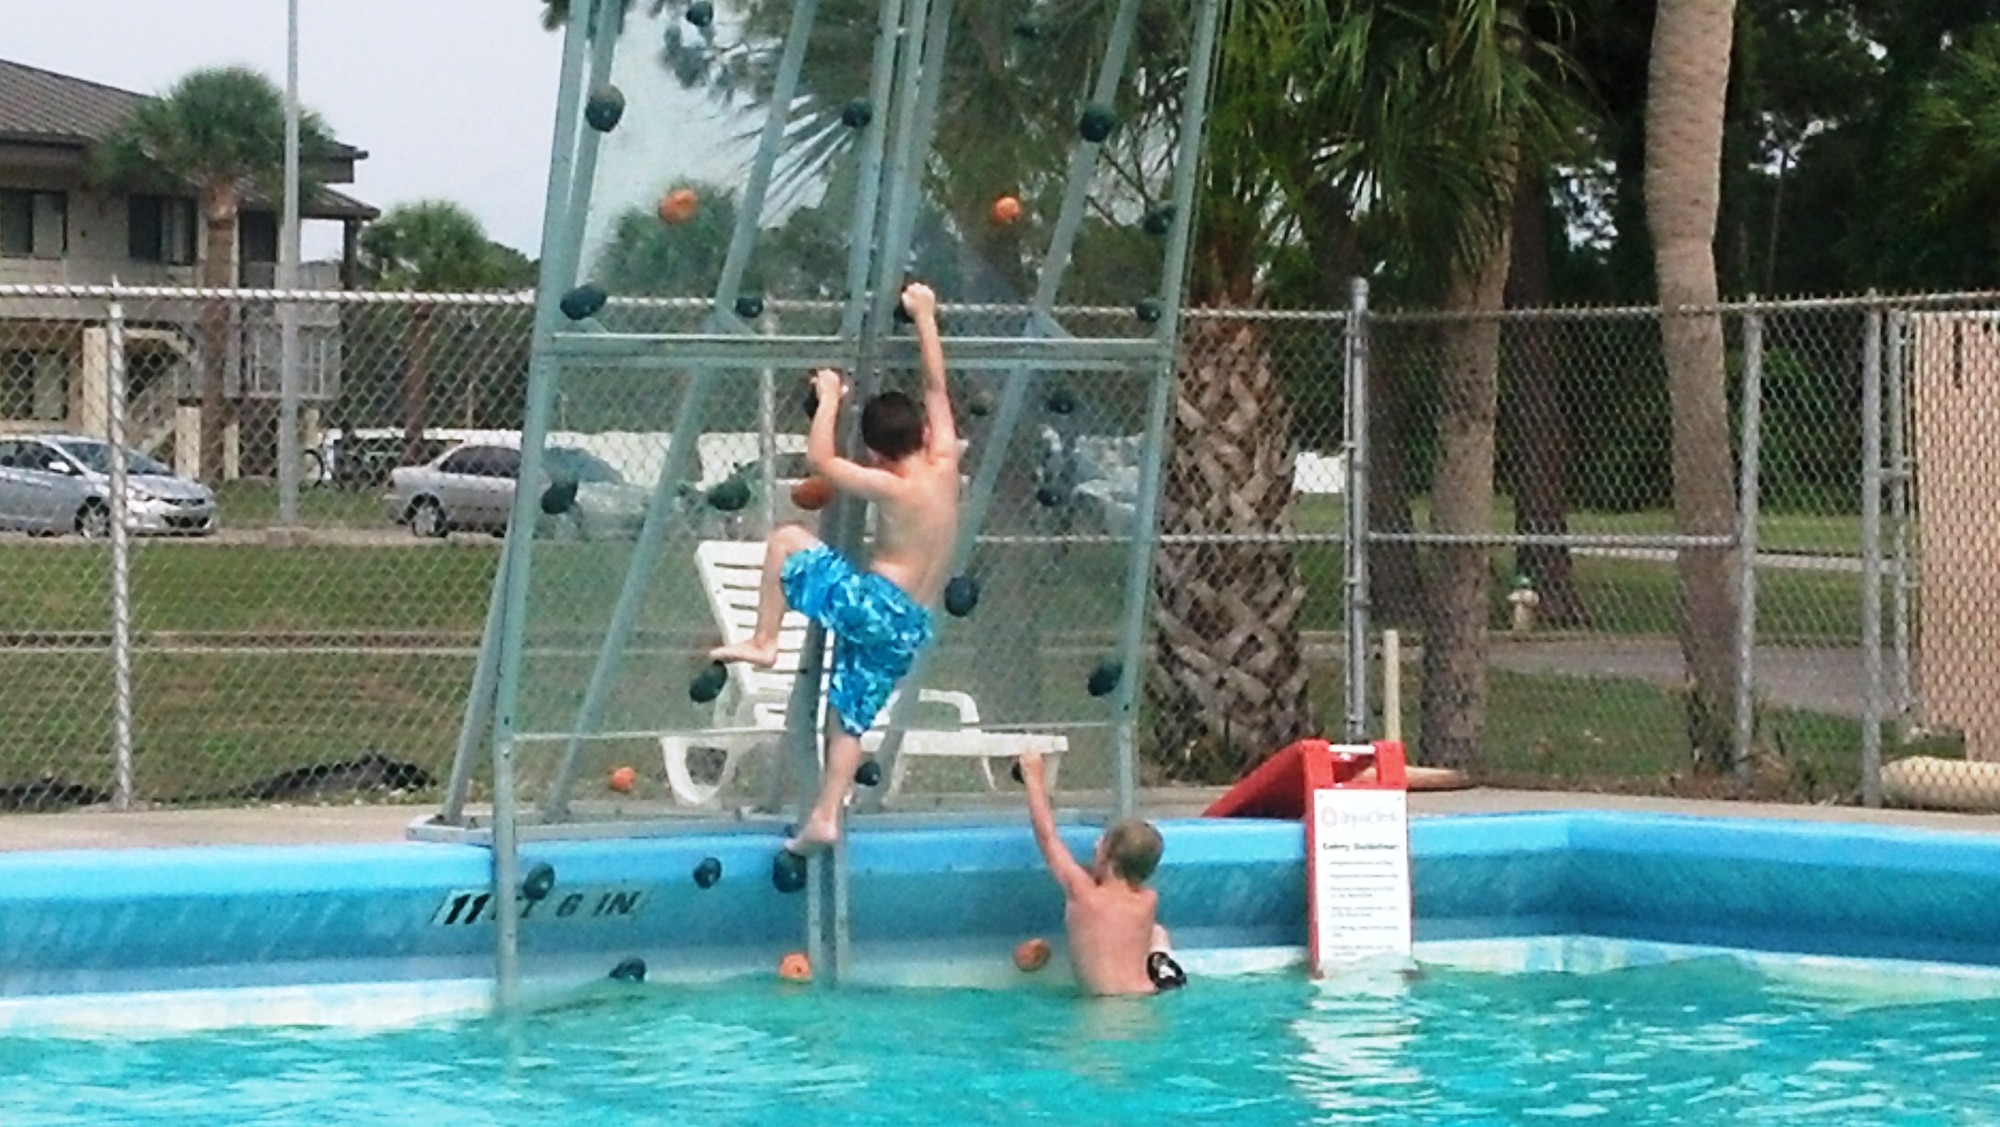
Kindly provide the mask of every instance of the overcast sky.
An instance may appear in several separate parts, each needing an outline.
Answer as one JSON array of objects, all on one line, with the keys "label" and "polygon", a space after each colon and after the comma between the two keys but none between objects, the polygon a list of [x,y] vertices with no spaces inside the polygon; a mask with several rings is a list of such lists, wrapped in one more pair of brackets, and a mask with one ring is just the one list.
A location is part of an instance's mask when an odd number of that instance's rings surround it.
[{"label": "overcast sky", "polygon": [[[340,139],[368,152],[347,192],[385,210],[398,203],[441,196],[462,203],[486,224],[490,236],[533,257],[538,251],[562,36],[541,30],[537,0],[300,0],[300,101],[322,115]],[[142,93],[161,93],[185,72],[207,66],[241,63],[262,71],[282,88],[286,73],[286,0],[11,0],[0,57]],[[339,226],[310,221],[302,229],[307,259],[338,253]]]}]

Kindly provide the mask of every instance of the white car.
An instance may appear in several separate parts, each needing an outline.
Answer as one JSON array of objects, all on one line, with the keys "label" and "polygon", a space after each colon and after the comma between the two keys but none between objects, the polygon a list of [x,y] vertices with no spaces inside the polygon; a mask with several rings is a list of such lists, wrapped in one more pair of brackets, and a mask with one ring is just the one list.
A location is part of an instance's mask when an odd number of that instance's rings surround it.
[{"label": "white car", "polygon": [[[388,516],[422,538],[442,537],[453,531],[473,531],[501,535],[508,531],[522,458],[518,445],[496,442],[466,442],[421,465],[400,467],[391,471],[383,503]],[[543,480],[537,484],[543,529],[590,539],[636,538],[649,498],[648,491],[628,482],[613,466],[584,450],[553,445],[544,451]]]},{"label": "white car", "polygon": [[[104,537],[111,531],[111,464],[114,448],[102,439],[76,435],[0,435],[0,529],[46,534],[74,533],[87,538]],[[169,467],[135,450],[125,451],[127,531],[141,535],[207,535],[218,528],[215,496],[206,486],[175,474]]]}]

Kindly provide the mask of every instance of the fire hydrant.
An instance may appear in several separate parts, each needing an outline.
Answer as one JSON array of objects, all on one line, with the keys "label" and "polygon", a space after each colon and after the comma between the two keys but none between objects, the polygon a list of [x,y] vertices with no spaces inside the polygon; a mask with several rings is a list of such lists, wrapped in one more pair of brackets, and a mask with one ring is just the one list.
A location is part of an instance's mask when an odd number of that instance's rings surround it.
[{"label": "fire hydrant", "polygon": [[1524,573],[1517,575],[1507,598],[1512,608],[1512,632],[1519,634],[1529,633],[1534,629],[1539,597],[1529,576]]}]

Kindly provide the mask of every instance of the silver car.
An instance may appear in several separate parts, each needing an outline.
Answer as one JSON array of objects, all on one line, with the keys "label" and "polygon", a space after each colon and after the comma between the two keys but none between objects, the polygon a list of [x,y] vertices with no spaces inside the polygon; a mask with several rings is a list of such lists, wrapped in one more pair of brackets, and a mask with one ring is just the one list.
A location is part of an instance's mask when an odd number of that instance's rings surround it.
[{"label": "silver car", "polygon": [[[73,533],[92,538],[107,536],[111,527],[111,461],[114,447],[100,439],[71,435],[0,435],[0,529],[45,534]],[[126,527],[130,533],[146,535],[205,535],[217,529],[215,496],[206,486],[176,475],[170,467],[136,451],[126,450]]]},{"label": "silver car", "polygon": [[[521,462],[519,446],[474,442],[460,445],[422,465],[398,467],[391,472],[383,503],[388,516],[421,537],[442,537],[455,530],[504,535],[509,524]],[[637,535],[648,500],[647,491],[628,482],[616,469],[590,453],[570,447],[555,446],[545,450],[543,478],[536,492],[545,499],[537,531],[589,539],[629,538]]]}]

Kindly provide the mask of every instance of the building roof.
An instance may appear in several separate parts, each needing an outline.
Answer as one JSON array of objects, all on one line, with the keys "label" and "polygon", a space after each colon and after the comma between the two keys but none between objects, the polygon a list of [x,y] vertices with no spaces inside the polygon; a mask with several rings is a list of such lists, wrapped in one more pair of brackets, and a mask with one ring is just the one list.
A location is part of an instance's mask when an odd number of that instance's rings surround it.
[{"label": "building roof", "polygon": [[[5,60],[0,60],[0,140],[78,147],[85,147],[105,137],[150,96]],[[331,154],[335,160],[351,161],[366,158],[366,152],[336,142]]]}]

